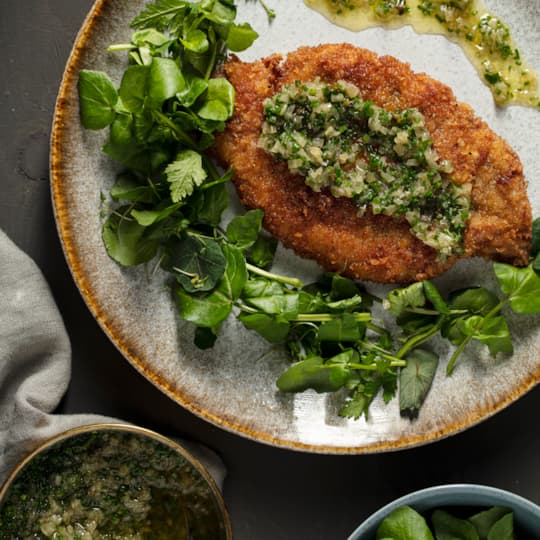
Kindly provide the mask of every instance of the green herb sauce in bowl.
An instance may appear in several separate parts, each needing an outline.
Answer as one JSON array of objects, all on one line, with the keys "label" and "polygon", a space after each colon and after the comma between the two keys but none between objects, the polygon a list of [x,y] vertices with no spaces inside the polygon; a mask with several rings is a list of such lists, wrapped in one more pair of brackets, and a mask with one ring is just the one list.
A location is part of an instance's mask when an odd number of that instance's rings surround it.
[{"label": "green herb sauce in bowl", "polygon": [[149,539],[229,540],[232,536],[228,516],[219,491],[205,469],[179,445],[153,432],[140,428],[129,426],[104,424],[85,427],[69,431],[47,442],[27,457],[8,479],[0,493],[0,540],[27,539],[97,540],[104,539],[140,540]]}]

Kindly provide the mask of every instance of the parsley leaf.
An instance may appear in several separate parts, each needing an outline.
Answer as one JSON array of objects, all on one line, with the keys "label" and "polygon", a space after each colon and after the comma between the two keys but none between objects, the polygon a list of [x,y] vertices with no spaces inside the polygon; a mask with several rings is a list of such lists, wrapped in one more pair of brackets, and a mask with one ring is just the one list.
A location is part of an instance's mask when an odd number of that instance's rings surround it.
[{"label": "parsley leaf", "polygon": [[171,198],[173,202],[178,202],[184,199],[193,193],[195,187],[200,186],[207,176],[207,174],[202,165],[202,158],[200,154],[190,149],[179,152],[175,160],[166,167],[165,172],[167,180],[170,184]]}]

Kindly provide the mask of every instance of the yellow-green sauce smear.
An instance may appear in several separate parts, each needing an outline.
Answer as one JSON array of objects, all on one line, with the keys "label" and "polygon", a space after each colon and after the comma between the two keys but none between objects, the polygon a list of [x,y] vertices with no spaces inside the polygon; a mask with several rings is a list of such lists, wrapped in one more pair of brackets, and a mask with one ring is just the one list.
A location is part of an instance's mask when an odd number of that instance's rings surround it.
[{"label": "yellow-green sauce smear", "polygon": [[29,462],[16,477],[7,494],[0,510],[0,540],[35,539],[89,540],[93,539],[224,540],[226,534],[220,522],[218,505],[210,488],[200,473],[185,459],[166,444],[136,434],[100,431],[75,436],[58,443]]},{"label": "yellow-green sauce smear", "polygon": [[479,0],[304,0],[307,5],[322,14],[335,24],[356,31],[375,26],[399,27],[405,25],[411,25],[417,32],[442,34],[460,45],[478,72],[482,79],[489,87],[497,104],[503,106],[514,104],[540,108],[540,96],[537,74],[526,62],[514,40],[507,24],[493,13]]},{"label": "yellow-green sauce smear", "polygon": [[463,234],[470,207],[470,185],[459,186],[451,180],[452,164],[438,157],[426,127],[423,115],[416,109],[390,111],[361,98],[359,88],[343,80],[333,84],[326,84],[317,79],[309,82],[296,82],[264,101],[265,118],[259,142],[261,147],[278,159],[286,161],[290,172],[304,176],[307,185],[316,192],[327,188],[333,196],[351,198],[357,205],[359,215],[363,215],[369,208],[373,213],[406,218],[413,235],[437,251],[441,259],[462,251]]}]

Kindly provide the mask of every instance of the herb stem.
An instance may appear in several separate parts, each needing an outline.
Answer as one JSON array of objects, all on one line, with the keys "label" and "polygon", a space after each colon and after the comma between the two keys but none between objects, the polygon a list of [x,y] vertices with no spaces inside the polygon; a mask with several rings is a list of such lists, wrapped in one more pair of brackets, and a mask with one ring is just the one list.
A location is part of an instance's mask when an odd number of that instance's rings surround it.
[{"label": "herb stem", "polygon": [[209,174],[211,178],[211,182],[208,183],[201,186],[207,188],[222,182],[224,181],[222,176],[218,172],[216,167],[211,159],[203,153],[202,159],[205,169]]},{"label": "herb stem", "polygon": [[384,328],[371,322],[370,321],[367,325],[367,327],[368,329],[381,335],[387,334],[387,330]]},{"label": "herb stem", "polygon": [[472,339],[473,335],[469,335],[464,339],[456,349],[452,355],[447,365],[446,372],[447,376],[451,375],[454,368],[457,360],[467,345]]},{"label": "herb stem", "polygon": [[[343,316],[340,314],[328,313],[315,313],[309,314],[299,314],[294,318],[290,320],[293,322],[326,322],[337,319],[341,318]],[[365,311],[361,313],[353,313],[351,314],[356,322],[367,322],[371,320],[371,315]]]},{"label": "herb stem", "polygon": [[[371,371],[376,371],[380,368],[375,363],[369,364],[351,363],[347,363],[348,367],[355,369]],[[407,362],[403,360],[393,360],[390,365],[392,367],[403,367],[407,365]],[[330,364],[329,367],[333,367]]]},{"label": "herb stem", "polygon": [[179,126],[160,111],[154,110],[153,113],[156,119],[174,132],[180,142],[184,144],[189,148],[197,151],[198,149],[196,144],[191,137],[184,132]]},{"label": "herb stem", "polygon": [[262,277],[276,281],[282,283],[287,284],[299,289],[303,287],[303,283],[299,279],[276,274],[266,271],[256,266],[246,262],[246,267],[249,271]]},{"label": "herb stem", "polygon": [[216,64],[217,48],[217,44],[214,44],[211,51],[211,55],[206,71],[204,75],[205,79],[208,80],[212,74]]},{"label": "herb stem", "polygon": [[117,44],[114,44],[109,46],[107,49],[109,52],[126,51],[136,50],[138,48],[137,47],[130,43],[121,43]]},{"label": "herb stem", "polygon": [[362,346],[366,350],[375,352],[381,357],[391,361],[391,366],[398,367],[404,367],[407,365],[407,361],[397,356],[392,355],[386,350],[372,343],[367,342],[363,341],[359,341],[358,344]]},{"label": "herb stem", "polygon": [[438,322],[434,325],[422,333],[416,335],[406,341],[396,354],[396,357],[403,358],[408,352],[417,347],[431,337],[439,332],[442,322],[442,318],[440,318]]},{"label": "herb stem", "polygon": [[264,0],[259,0],[260,5],[261,5],[267,14],[268,18],[271,19],[275,18],[276,15],[275,10],[274,10],[267,5]]}]

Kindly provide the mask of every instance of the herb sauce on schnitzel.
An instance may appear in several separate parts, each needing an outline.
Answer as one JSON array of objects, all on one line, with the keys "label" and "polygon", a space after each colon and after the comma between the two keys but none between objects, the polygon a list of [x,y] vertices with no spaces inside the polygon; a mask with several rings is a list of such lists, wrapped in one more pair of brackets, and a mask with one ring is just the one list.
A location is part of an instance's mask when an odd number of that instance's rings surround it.
[{"label": "herb sauce on schnitzel", "polygon": [[452,165],[448,160],[439,160],[422,114],[417,109],[389,110],[362,99],[359,88],[343,80],[331,85],[316,80],[305,83],[298,81],[264,101],[264,120],[260,142],[261,147],[273,155],[286,161],[290,171],[302,175],[310,188],[317,192],[328,187],[333,196],[352,198],[358,207],[359,215],[363,215],[369,207],[374,214],[405,217],[414,236],[437,251],[442,259],[462,251],[463,233],[470,206],[469,200],[471,184],[456,185],[451,178]]}]

